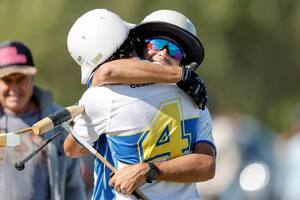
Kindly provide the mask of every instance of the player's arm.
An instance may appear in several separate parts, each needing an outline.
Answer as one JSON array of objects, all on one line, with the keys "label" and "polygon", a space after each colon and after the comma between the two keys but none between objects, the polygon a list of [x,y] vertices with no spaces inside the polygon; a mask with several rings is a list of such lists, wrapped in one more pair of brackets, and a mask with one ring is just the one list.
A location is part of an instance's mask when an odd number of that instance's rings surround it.
[{"label": "player's arm", "polygon": [[[199,182],[208,180],[213,178],[215,174],[215,151],[213,147],[209,144],[205,143],[197,143],[193,153],[175,158],[170,160],[158,162],[155,163],[159,171],[158,181],[168,181],[184,183]],[[146,173],[148,169],[148,163],[139,163],[139,164],[127,166],[118,170],[110,180],[109,183],[117,192],[121,192],[127,194],[131,194],[133,190],[141,184],[146,182]]]},{"label": "player's arm", "polygon": [[106,84],[122,83],[126,84],[145,83],[177,83],[177,86],[189,95],[195,101],[199,108],[204,109],[206,105],[207,101],[207,93],[205,85],[202,80],[202,78],[195,73],[193,68],[198,66],[193,66],[197,63],[193,63],[183,68],[180,66],[176,66],[160,65],[149,62],[139,60],[135,59],[120,59],[104,63],[95,73],[92,82],[92,86],[100,86]]},{"label": "player's arm", "polygon": [[[193,153],[174,158],[174,159],[159,162],[155,162],[156,165],[160,173],[157,180],[159,181],[186,182],[196,182],[205,181],[213,178],[215,174],[215,158],[216,152],[212,132],[212,120],[208,109],[203,110],[205,111],[201,111],[200,116],[197,122],[198,129],[194,146]],[[140,163],[133,165],[127,166],[124,168],[119,169],[117,173],[112,177],[110,181],[110,185],[114,187],[116,191],[126,190],[126,193],[131,194],[132,191],[141,184],[145,182],[146,178],[146,173],[148,169],[148,163]]]},{"label": "player's arm", "polygon": [[206,143],[198,143],[195,147],[194,153],[166,161],[162,162],[157,162],[156,164],[160,172],[158,180],[178,182],[197,182],[206,181],[213,178],[215,174],[215,153],[214,148],[210,145]]},{"label": "player's arm", "polygon": [[[84,105],[84,112],[75,118],[73,121],[72,129],[70,126],[63,127],[67,130],[73,134],[76,134],[76,138],[80,137],[81,140],[85,141],[91,145],[99,139],[100,135],[106,133],[107,129],[109,118],[111,98],[108,95],[106,98],[102,98],[103,94],[104,93],[100,91],[106,91],[106,89],[101,87],[93,87],[85,91],[80,100],[79,105]],[[67,156],[73,157],[77,157],[85,155],[90,152],[78,142],[73,135],[69,134],[65,140],[64,145],[64,149]],[[101,121],[101,123],[96,124],[95,121]]]},{"label": "player's arm", "polygon": [[106,63],[102,65],[95,73],[93,80],[93,86],[100,86],[105,84],[122,83],[129,84],[150,82],[155,83],[176,83],[180,81],[182,76],[182,67],[178,66],[174,66],[160,65],[149,62],[144,61],[135,59],[120,59],[118,60],[114,60]]},{"label": "player's arm", "polygon": [[84,147],[75,140],[73,136],[69,133],[64,142],[64,148],[65,154],[69,157],[74,158],[84,156],[89,154],[90,152]]}]

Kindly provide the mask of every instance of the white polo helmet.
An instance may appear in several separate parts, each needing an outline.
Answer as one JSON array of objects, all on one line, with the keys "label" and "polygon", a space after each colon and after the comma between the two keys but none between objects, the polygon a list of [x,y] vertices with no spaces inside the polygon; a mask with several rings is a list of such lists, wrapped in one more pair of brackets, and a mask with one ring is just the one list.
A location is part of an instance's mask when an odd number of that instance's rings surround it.
[{"label": "white polo helmet", "polygon": [[189,64],[192,62],[197,62],[199,66],[204,58],[204,49],[202,44],[196,35],[196,31],[195,27],[191,21],[187,17],[180,13],[176,11],[170,10],[159,10],[152,13],[145,17],[141,24],[137,25],[132,30],[133,34],[138,37],[142,40],[151,37],[159,37],[163,36],[168,37],[172,39],[178,43],[183,49],[186,55],[185,59],[183,61],[183,65]]},{"label": "white polo helmet", "polygon": [[197,36],[195,27],[194,25],[187,17],[180,13],[176,11],[172,10],[160,10],[153,12],[147,16],[143,19],[142,23],[153,22],[164,22],[172,24],[180,27],[188,31],[194,35]]},{"label": "white polo helmet", "polygon": [[67,40],[67,44],[68,50],[72,58],[80,65],[81,69],[81,83],[86,84],[92,73],[94,69],[106,60],[112,55],[116,52],[126,39],[129,33],[130,28],[128,24],[124,21],[116,14],[106,9],[95,9],[90,11],[89,11],[78,18],[72,26],[68,34]]}]

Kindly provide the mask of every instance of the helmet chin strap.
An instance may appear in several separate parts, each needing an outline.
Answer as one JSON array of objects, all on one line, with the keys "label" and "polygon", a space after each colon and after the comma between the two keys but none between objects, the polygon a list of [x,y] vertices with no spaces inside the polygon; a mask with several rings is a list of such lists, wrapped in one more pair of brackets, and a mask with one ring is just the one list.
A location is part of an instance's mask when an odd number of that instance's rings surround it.
[{"label": "helmet chin strap", "polygon": [[95,69],[87,64],[89,63],[83,63],[85,64],[81,65],[81,74],[82,78],[81,79],[81,83],[85,85],[85,83],[86,85],[88,81],[92,75],[92,73],[94,70]]},{"label": "helmet chin strap", "polygon": [[[96,70],[94,70],[88,79],[87,84],[88,89],[89,88],[92,87],[92,83],[93,77],[95,73]],[[96,69],[97,69],[97,68],[96,67]]]}]

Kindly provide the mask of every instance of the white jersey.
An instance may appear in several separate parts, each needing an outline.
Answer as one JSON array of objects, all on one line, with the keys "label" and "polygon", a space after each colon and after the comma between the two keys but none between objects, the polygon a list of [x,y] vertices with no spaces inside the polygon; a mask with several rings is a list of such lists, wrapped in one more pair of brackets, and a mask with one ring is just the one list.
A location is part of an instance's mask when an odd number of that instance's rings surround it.
[{"label": "white jersey", "polygon": [[[111,85],[103,87],[97,87],[89,88],[83,95],[79,103],[85,107],[85,113],[76,118],[75,122],[74,130],[78,133],[91,144],[97,141],[101,134],[107,134],[107,139],[114,157],[118,160],[118,168],[126,164],[135,164],[141,162],[150,162],[166,160],[187,154],[192,153],[195,144],[202,142],[209,143],[214,147],[212,132],[211,118],[208,110],[200,111],[190,97],[188,96],[175,85],[171,84],[150,84],[146,85]],[[180,183],[159,181],[151,184],[146,183],[140,187],[141,191],[150,199],[200,199],[194,183]],[[117,198],[122,196],[117,195]]]}]

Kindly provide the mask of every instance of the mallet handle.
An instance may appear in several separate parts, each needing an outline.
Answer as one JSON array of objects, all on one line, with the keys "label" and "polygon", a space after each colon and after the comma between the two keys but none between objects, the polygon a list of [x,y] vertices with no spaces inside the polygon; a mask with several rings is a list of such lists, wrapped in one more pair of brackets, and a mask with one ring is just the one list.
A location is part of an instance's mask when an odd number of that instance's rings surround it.
[{"label": "mallet handle", "polygon": [[70,106],[62,109],[58,111],[39,121],[32,126],[32,132],[36,135],[41,135],[46,132],[52,129],[57,126],[62,124],[62,123],[74,118],[84,112],[84,106],[77,106],[73,105],[75,106]]},{"label": "mallet handle", "polygon": [[[68,128],[70,129],[65,129],[70,132],[71,132],[74,137],[89,151],[94,155],[95,155],[97,159],[98,159],[106,165],[112,172],[116,173],[117,171],[117,169],[109,162],[100,154],[97,152],[98,151],[87,142],[79,137],[76,133],[72,128]],[[137,187],[133,192],[133,194],[132,195],[139,200],[148,200],[148,199]]]}]

